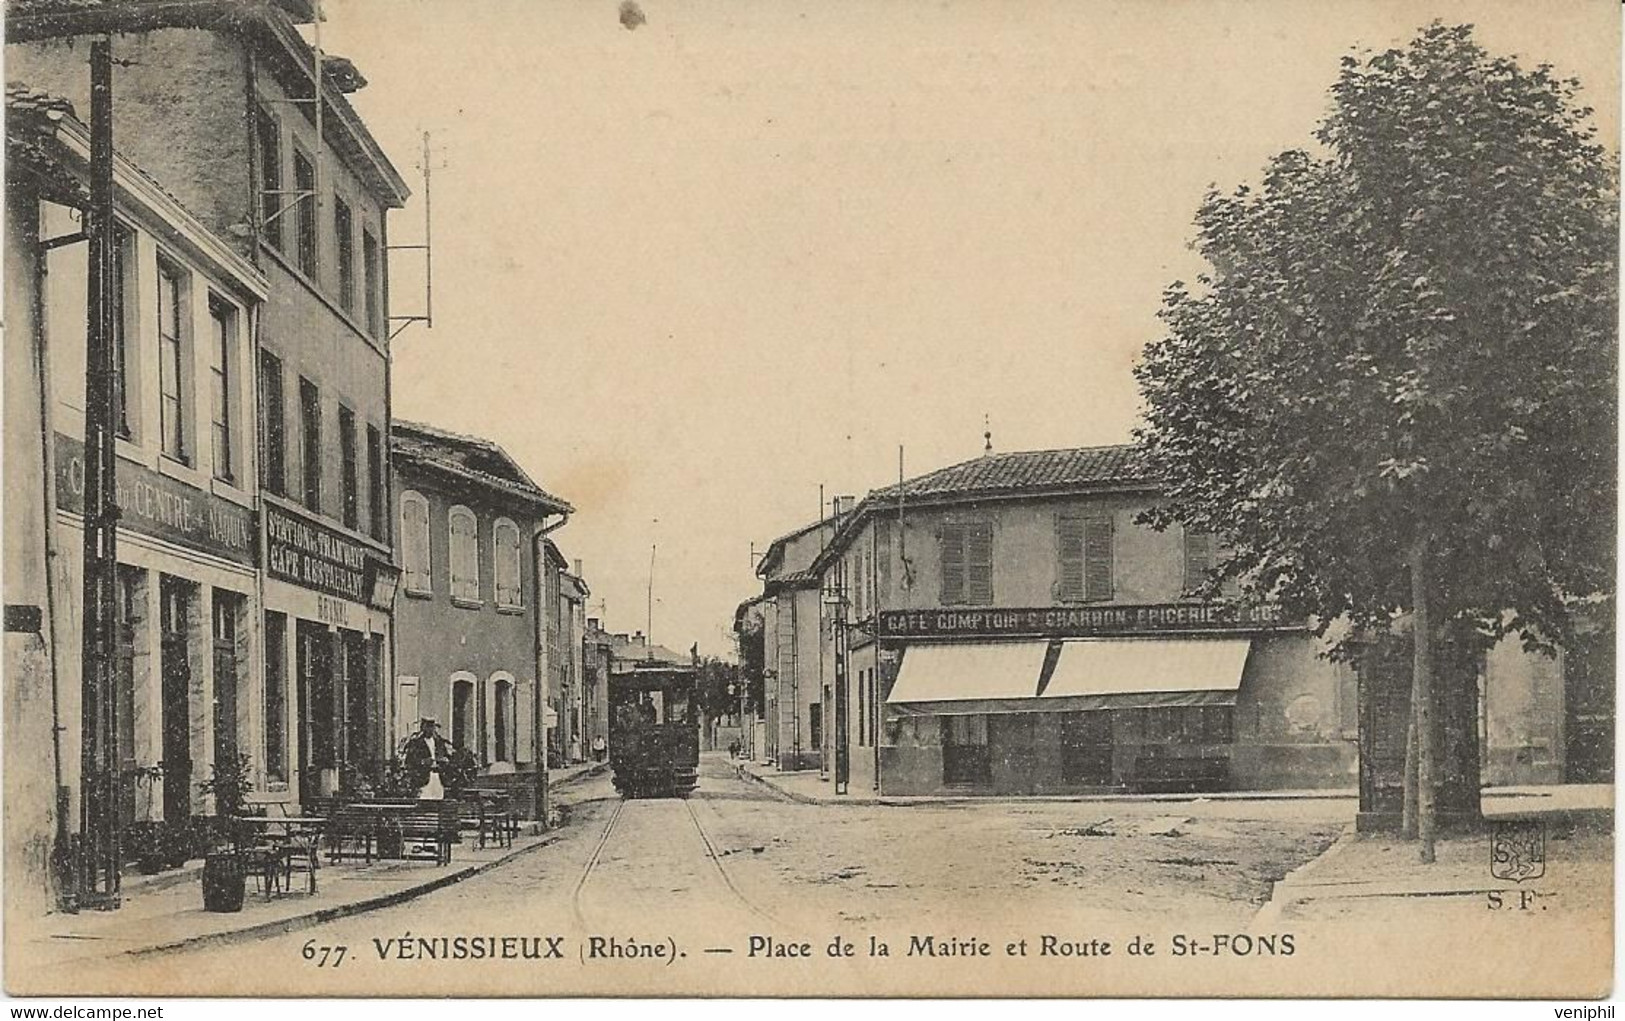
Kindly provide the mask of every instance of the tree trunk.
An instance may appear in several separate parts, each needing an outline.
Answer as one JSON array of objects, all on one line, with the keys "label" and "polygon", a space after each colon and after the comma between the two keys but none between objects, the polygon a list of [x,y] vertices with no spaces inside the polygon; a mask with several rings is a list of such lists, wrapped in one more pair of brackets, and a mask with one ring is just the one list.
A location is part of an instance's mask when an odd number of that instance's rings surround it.
[{"label": "tree trunk", "polygon": [[1436,781],[1435,716],[1433,674],[1433,652],[1426,565],[1429,543],[1425,536],[1419,536],[1412,541],[1409,554],[1413,611],[1413,673],[1412,714],[1416,748],[1416,810],[1417,832],[1421,842],[1420,859],[1424,864],[1435,861],[1436,817],[1435,795]]},{"label": "tree trunk", "polygon": [[1401,836],[1405,839],[1416,839],[1418,835],[1417,806],[1417,764],[1418,758],[1415,701],[1412,697],[1408,723],[1403,778],[1403,790]]}]

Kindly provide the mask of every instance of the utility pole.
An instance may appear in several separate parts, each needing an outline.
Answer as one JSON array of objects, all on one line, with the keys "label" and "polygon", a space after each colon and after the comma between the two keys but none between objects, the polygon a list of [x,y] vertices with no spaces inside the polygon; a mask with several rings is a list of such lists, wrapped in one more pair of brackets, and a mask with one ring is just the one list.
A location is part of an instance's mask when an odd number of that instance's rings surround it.
[{"label": "utility pole", "polygon": [[848,794],[850,772],[850,753],[848,727],[848,701],[849,641],[847,616],[849,587],[845,557],[837,560],[836,612],[834,626],[834,742],[835,758],[834,781],[836,795]]},{"label": "utility pole", "polygon": [[83,581],[83,627],[81,651],[81,723],[80,840],[75,865],[74,909],[119,907],[119,824],[117,808],[116,701],[113,695],[117,517],[115,451],[112,415],[116,366],[113,346],[115,267],[111,43],[102,37],[90,46],[90,205],[86,231],[89,241],[87,312]]}]

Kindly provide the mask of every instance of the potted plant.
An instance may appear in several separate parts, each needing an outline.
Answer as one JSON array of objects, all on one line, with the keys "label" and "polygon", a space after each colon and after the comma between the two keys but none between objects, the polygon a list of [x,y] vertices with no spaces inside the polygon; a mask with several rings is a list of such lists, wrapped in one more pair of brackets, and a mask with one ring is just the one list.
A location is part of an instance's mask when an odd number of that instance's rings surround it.
[{"label": "potted plant", "polygon": [[241,816],[253,787],[249,756],[240,754],[235,761],[214,762],[211,778],[199,784],[200,792],[214,798],[215,820],[209,831],[211,848],[205,856],[203,875],[204,910],[216,912],[233,912],[241,910],[246,888],[247,863],[237,840],[237,817]]}]

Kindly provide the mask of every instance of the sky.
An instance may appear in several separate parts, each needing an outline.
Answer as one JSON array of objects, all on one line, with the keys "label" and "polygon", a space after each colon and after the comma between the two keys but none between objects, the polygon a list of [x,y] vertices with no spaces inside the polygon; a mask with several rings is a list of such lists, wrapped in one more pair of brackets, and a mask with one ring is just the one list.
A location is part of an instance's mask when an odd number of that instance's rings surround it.
[{"label": "sky", "polygon": [[[760,591],[750,552],[819,516],[820,502],[895,482],[900,448],[909,477],[980,455],[986,429],[1001,452],[1126,442],[1138,415],[1132,364],[1157,331],[1162,288],[1202,269],[1187,245],[1203,193],[1252,180],[1273,153],[1309,144],[1342,54],[1401,45],[1431,19],[1474,22],[1482,45],[1580,77],[1607,137],[1618,138],[1619,9],[1608,2],[1497,3],[956,0],[639,0],[646,23],[623,28],[617,0],[324,0],[323,49],[352,58],[371,84],[351,99],[416,193],[389,223],[392,244],[422,240],[421,133],[432,135],[433,330],[412,325],[394,342],[396,415],[494,439],[577,512],[553,538],[584,566],[591,614],[617,632],[645,629],[653,557],[653,639],[670,647],[729,656],[733,608]],[[392,313],[423,311],[421,255],[403,250],[391,256]]]}]

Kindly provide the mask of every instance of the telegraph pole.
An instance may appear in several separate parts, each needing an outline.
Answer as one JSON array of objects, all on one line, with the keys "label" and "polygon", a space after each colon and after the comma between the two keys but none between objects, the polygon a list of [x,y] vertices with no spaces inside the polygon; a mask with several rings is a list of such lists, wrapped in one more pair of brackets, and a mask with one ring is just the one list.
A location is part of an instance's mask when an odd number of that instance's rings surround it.
[{"label": "telegraph pole", "polygon": [[117,502],[113,410],[116,363],[113,346],[115,269],[111,43],[106,37],[93,41],[90,50],[90,210],[86,219],[89,244],[85,422],[85,472],[81,697],[80,841],[76,861],[74,908],[110,909],[119,906],[119,832],[117,804],[116,705],[113,680],[115,620]]}]

